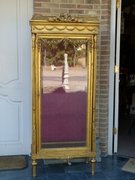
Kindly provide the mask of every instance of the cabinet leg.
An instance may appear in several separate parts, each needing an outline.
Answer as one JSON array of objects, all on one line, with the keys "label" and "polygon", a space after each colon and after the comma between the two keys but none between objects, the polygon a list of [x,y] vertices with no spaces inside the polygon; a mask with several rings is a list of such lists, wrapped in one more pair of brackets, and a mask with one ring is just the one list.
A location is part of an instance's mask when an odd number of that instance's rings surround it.
[{"label": "cabinet leg", "polygon": [[36,176],[36,167],[37,163],[35,159],[33,160],[32,161],[32,168],[33,178],[37,177]]},{"label": "cabinet leg", "polygon": [[92,175],[96,174],[95,173],[95,165],[96,161],[95,157],[92,157],[91,161],[92,165]]}]

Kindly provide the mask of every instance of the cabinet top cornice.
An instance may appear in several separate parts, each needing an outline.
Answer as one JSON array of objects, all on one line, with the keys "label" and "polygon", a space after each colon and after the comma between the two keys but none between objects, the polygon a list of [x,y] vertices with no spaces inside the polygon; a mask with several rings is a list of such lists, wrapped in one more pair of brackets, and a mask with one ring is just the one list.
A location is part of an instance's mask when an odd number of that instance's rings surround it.
[{"label": "cabinet top cornice", "polygon": [[31,20],[31,22],[37,21],[52,22],[67,23],[84,23],[88,22],[91,23],[95,23],[99,24],[99,21],[97,17],[95,16],[84,15],[80,16],[73,16],[70,14],[61,14],[58,16],[50,16],[39,14],[34,14]]},{"label": "cabinet top cornice", "polygon": [[50,16],[34,14],[31,20],[30,21],[32,28],[32,32],[35,33],[41,32],[39,33],[48,32],[52,32],[50,33],[62,31],[64,33],[73,33],[71,32],[77,33],[81,32],[82,34],[83,32],[85,33],[89,32],[90,34],[94,32],[94,34],[97,34],[98,32],[98,27],[100,22],[99,21],[96,16],[71,16],[70,14],[64,15],[66,14],[61,14],[58,16]]}]

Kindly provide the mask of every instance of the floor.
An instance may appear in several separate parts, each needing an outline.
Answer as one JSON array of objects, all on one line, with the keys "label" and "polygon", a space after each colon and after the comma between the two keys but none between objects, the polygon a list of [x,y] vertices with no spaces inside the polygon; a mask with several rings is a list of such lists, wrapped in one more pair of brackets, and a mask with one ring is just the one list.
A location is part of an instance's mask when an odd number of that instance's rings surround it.
[{"label": "floor", "polygon": [[[34,180],[135,180],[135,173],[131,173],[124,171],[121,170],[122,168],[128,160],[130,158],[126,157],[113,155],[113,156],[102,157],[102,158],[101,162],[96,163],[96,171],[95,175],[91,175],[91,163],[87,164],[83,163],[74,163],[70,166],[66,164],[44,165],[43,160],[38,160],[37,172],[37,176]],[[31,159],[32,158],[28,157],[28,166],[27,168],[22,170],[4,171],[0,171],[0,180],[33,180],[32,176],[31,165]]]},{"label": "floor", "polygon": [[135,173],[131,173],[124,171],[121,170],[122,168],[129,159],[129,157],[131,157],[135,158],[135,136],[130,136],[129,137],[128,132],[134,119],[135,119],[135,115],[125,115],[120,118],[119,127],[119,139],[118,154],[116,155],[104,157],[101,158],[101,162],[97,163],[96,164],[96,171],[95,175],[91,175],[91,163],[87,164],[83,163],[74,163],[70,166],[67,164],[44,165],[43,160],[38,160],[37,171],[37,176],[36,178],[32,178],[31,159],[32,158],[28,157],[28,166],[27,168],[22,170],[4,171],[0,171],[0,180],[34,180],[32,179],[38,180],[135,180]]}]

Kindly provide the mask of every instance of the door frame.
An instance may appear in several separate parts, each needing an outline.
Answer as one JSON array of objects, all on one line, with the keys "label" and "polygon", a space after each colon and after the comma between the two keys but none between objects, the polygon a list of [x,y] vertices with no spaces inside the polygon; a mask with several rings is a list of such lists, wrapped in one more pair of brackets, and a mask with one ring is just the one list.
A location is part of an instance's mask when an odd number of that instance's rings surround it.
[{"label": "door frame", "polygon": [[[114,103],[115,105],[115,98],[117,98],[118,98],[119,94],[118,95],[119,83],[119,71],[118,74],[116,77],[116,86],[117,86],[114,90],[115,82],[114,69],[115,65],[119,65],[119,50],[120,44],[119,46],[120,40],[121,39],[115,40],[115,39],[117,31],[119,31],[119,27],[116,31],[117,26],[116,23],[116,5],[118,1],[120,4],[120,9],[119,9],[121,12],[121,8],[122,0],[111,0],[111,12],[110,31],[110,60],[109,79],[109,114],[108,119],[109,117],[108,126],[108,154],[111,155],[115,152],[117,152],[117,145],[116,143],[118,143],[118,114],[119,110],[117,109],[116,108],[118,108],[118,99],[117,99],[116,103],[116,107],[115,109]],[[117,130],[115,137],[114,136],[113,131],[114,123]],[[118,19],[120,24],[120,20],[121,16],[119,15]],[[116,60],[116,64],[115,64],[115,60]],[[113,146],[114,144],[115,143],[115,146]],[[117,40],[117,45],[116,43]]]}]

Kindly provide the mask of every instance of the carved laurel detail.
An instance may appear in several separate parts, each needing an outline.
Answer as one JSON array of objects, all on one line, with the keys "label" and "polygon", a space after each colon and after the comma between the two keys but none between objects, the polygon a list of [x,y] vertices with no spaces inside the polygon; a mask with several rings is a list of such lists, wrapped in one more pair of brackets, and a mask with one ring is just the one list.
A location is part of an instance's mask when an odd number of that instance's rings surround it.
[{"label": "carved laurel detail", "polygon": [[55,22],[83,22],[83,20],[82,19],[78,19],[72,16],[70,15],[72,14],[68,14],[66,15],[62,13],[60,15],[52,18],[49,18],[48,21]]},{"label": "carved laurel detail", "polygon": [[41,49],[41,39],[38,39],[38,43],[37,41],[38,47],[38,53]]},{"label": "carved laurel detail", "polygon": [[91,53],[93,47],[92,38],[90,38],[88,42],[89,46],[89,49]]},{"label": "carved laurel detail", "polygon": [[50,46],[55,45],[56,45],[62,42],[64,44],[65,48],[66,49],[69,44],[71,44],[76,48],[78,48],[82,46],[80,45],[86,44],[88,41],[90,44],[91,40],[92,39],[73,39],[64,38],[60,39],[41,39],[43,45],[48,46],[52,47]]},{"label": "carved laurel detail", "polygon": [[63,39],[41,39],[41,40],[43,44],[43,45],[47,46],[46,45],[51,47],[52,45],[56,45],[62,42]]}]

